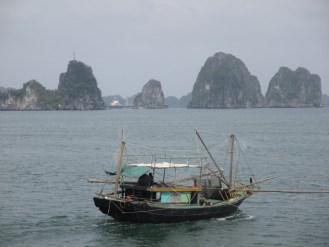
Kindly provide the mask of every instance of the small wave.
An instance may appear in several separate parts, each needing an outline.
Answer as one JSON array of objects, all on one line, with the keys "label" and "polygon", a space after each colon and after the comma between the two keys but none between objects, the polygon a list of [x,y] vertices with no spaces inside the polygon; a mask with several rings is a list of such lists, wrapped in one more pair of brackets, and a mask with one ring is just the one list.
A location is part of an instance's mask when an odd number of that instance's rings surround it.
[{"label": "small wave", "polygon": [[242,213],[238,213],[236,214],[231,216],[220,218],[216,218],[217,221],[228,221],[243,220],[250,221],[248,220],[253,220],[255,217],[251,215],[249,215]]},{"label": "small wave", "polygon": [[94,227],[102,227],[112,225],[114,225],[118,223],[113,220],[106,220],[104,221],[98,222],[93,224]]},{"label": "small wave", "polygon": [[222,218],[216,218],[217,221],[225,221],[226,219],[226,217]]},{"label": "small wave", "polygon": [[244,219],[247,220],[252,220],[256,217],[255,216],[249,215]]}]

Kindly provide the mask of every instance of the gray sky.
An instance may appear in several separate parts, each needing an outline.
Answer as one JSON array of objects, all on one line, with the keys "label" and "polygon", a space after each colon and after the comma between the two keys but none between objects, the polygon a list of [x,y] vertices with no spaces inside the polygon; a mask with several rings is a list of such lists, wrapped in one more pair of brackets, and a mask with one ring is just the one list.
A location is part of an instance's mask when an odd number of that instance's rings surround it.
[{"label": "gray sky", "polygon": [[98,0],[91,1],[85,0],[58,0],[54,1],[36,0],[0,0],[0,86],[20,88],[23,83],[31,79],[36,79],[49,89],[57,88],[59,73],[64,72],[75,51],[77,59],[84,62],[92,67],[103,95],[118,94],[129,96],[141,90],[142,86],[151,78],[161,80],[165,95],[181,96],[191,91],[198,73],[206,58],[219,51],[231,53],[241,59],[247,66],[251,73],[257,76],[261,83],[263,94],[267,91],[268,82],[281,66],[287,66],[294,69],[301,65],[322,78],[322,88],[324,93],[329,93],[329,1],[325,0],[243,0],[239,1],[201,0]]}]

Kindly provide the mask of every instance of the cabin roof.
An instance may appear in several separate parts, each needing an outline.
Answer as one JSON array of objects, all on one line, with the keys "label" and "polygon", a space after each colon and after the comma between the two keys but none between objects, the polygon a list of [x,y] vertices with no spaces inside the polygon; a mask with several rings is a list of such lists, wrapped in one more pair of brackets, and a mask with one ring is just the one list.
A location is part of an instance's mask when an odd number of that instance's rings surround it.
[{"label": "cabin roof", "polygon": [[131,164],[127,164],[127,166],[134,167],[147,167],[159,169],[170,168],[199,168],[200,166],[201,165],[196,165],[184,163],[163,162],[155,162],[153,163],[141,163]]},{"label": "cabin roof", "polygon": [[151,192],[200,192],[202,191],[201,187],[197,187],[179,186],[169,187],[157,186],[153,186],[146,189]]}]

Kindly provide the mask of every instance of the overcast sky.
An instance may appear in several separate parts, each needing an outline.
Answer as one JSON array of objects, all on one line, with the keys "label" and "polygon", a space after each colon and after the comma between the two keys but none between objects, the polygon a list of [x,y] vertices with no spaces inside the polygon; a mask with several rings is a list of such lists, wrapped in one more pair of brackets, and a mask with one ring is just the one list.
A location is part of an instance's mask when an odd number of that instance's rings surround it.
[{"label": "overcast sky", "polygon": [[31,79],[36,79],[49,89],[57,88],[60,73],[65,71],[75,51],[77,59],[91,66],[103,95],[119,94],[129,96],[138,92],[150,78],[161,80],[165,95],[181,96],[191,91],[200,68],[208,57],[219,51],[233,54],[244,62],[252,74],[256,75],[260,81],[264,95],[270,79],[282,65],[295,69],[300,66],[305,67],[313,73],[319,74],[322,79],[322,88],[324,93],[329,93],[329,0],[255,0],[251,1],[189,0],[98,0],[75,0],[71,1],[65,0],[48,1],[42,0],[0,0],[0,86],[20,88],[23,83]]}]

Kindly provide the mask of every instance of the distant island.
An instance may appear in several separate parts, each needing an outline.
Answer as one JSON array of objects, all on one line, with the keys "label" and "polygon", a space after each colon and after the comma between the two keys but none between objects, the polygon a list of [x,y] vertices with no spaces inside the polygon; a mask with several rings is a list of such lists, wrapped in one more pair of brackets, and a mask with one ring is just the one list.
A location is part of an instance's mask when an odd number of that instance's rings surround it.
[{"label": "distant island", "polygon": [[[120,95],[114,95],[104,96],[103,99],[104,102],[106,107],[110,109],[132,108],[134,108],[134,100],[137,94],[136,94],[126,98]],[[170,108],[187,108],[188,105],[191,100],[192,96],[191,92],[188,94],[183,96],[179,98],[178,98],[174,96],[168,96],[164,98],[164,106]],[[159,107],[162,108],[164,107]]]},{"label": "distant island", "polygon": [[38,82],[34,80],[29,81],[23,85],[22,89],[8,89],[2,88],[0,91],[0,110],[99,110],[105,108],[104,102],[101,96],[101,92],[97,86],[97,82],[90,67],[81,62],[74,60],[69,62],[66,73],[60,73],[58,89],[56,90],[48,90]]},{"label": "distant island", "polygon": [[135,108],[157,109],[167,108],[166,104],[165,106],[165,101],[164,94],[162,90],[161,82],[157,80],[153,79],[151,79],[143,86],[142,91],[135,96],[133,104]]},{"label": "distant island", "polygon": [[243,108],[266,107],[320,107],[322,94],[321,91],[321,80],[319,76],[311,73],[305,68],[298,68],[295,72],[286,67],[281,67],[271,80],[265,97],[261,94],[260,84],[256,76],[250,74],[245,64],[239,59],[230,54],[220,52],[208,58],[201,70],[194,85],[192,93],[192,99],[189,105],[190,108]]},{"label": "distant island", "polygon": [[143,86],[142,91],[126,99],[119,95],[105,96],[103,99],[107,108],[111,109],[132,108],[137,109],[141,108],[146,109],[161,109],[169,107],[165,104],[165,99],[160,80],[151,79]]},{"label": "distant island", "polygon": [[165,98],[165,102],[168,107],[173,108],[186,108],[189,104],[191,101],[192,97],[192,93],[189,93],[185,95],[179,98],[178,98],[174,96],[169,96]]},{"label": "distant island", "polygon": [[65,72],[60,74],[58,88],[54,90],[48,90],[39,81],[31,80],[23,84],[21,89],[4,88],[0,86],[0,110],[100,110],[108,108],[137,108],[151,109],[178,108],[256,108],[265,107],[269,108],[296,107],[314,107],[329,106],[329,96],[321,93],[321,78],[317,75],[310,72],[305,68],[300,67],[294,71],[287,67],[281,67],[271,79],[264,98],[258,78],[250,73],[243,61],[231,54],[218,52],[206,59],[205,63],[201,68],[192,90],[187,94],[179,98],[172,96],[165,97],[160,80],[151,79],[143,86],[141,91],[127,98],[117,95],[112,95],[103,97],[91,68],[82,62],[74,60],[70,61]]},{"label": "distant island", "polygon": [[230,54],[226,54],[220,51],[213,56],[208,58],[198,75],[198,76],[193,88],[191,101],[189,105],[190,108],[235,108],[258,107],[262,107],[263,105],[264,98],[261,92],[260,84],[256,76],[251,75],[244,63],[239,59]]},{"label": "distant island", "polygon": [[[238,58],[230,54],[219,52],[207,59],[205,63],[201,68],[193,88],[192,92],[184,96],[179,99],[174,96],[165,97],[164,104],[170,108],[203,108],[207,109],[218,108],[277,108],[300,107],[317,107],[329,105],[329,97],[321,93],[321,80],[319,76],[315,74],[311,74],[307,69],[300,67],[294,71],[286,67],[281,67],[277,73],[271,78],[265,97],[262,95],[260,84],[256,76],[252,75],[245,64]],[[145,104],[141,102],[150,102],[154,99],[160,97],[161,106],[156,108],[163,108],[162,104],[163,100],[158,94],[150,92],[146,94],[140,93],[132,96],[125,100],[119,95],[104,97],[104,99],[112,99],[112,104],[118,102],[124,105],[134,105],[135,107],[152,108],[152,104]]]},{"label": "distant island", "polygon": [[277,73],[273,77],[270,82],[266,95],[266,99],[265,106],[268,107],[320,107],[322,95],[321,90],[321,80],[319,76],[315,74],[311,74],[307,69],[303,68],[298,68],[294,71],[286,67],[281,67]]}]

